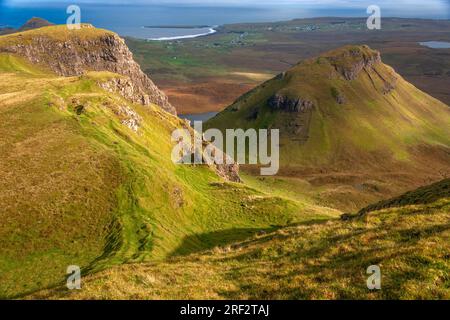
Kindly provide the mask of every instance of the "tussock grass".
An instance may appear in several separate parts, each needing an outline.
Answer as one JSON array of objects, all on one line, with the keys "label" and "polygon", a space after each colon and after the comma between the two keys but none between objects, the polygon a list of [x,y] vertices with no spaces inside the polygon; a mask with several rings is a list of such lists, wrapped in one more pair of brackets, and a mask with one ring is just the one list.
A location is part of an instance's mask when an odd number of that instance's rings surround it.
[{"label": "tussock grass", "polygon": [[400,196],[393,199],[385,200],[369,206],[359,211],[359,215],[363,215],[373,211],[389,208],[396,207],[400,207],[408,205],[427,204],[432,203],[443,198],[450,198],[450,179],[446,179],[430,185],[422,187],[416,190],[412,191]]},{"label": "tussock grass", "polygon": [[[247,240],[186,257],[174,258],[162,263],[152,264],[133,264],[120,266],[85,278],[82,290],[70,292],[64,288],[41,292],[28,298],[73,299],[369,299],[450,299],[450,219],[450,203],[448,198],[430,204],[409,206],[378,211],[351,221],[309,222],[267,233],[261,233]],[[382,290],[372,291],[367,288],[367,268],[372,265],[379,265],[382,273]]]}]

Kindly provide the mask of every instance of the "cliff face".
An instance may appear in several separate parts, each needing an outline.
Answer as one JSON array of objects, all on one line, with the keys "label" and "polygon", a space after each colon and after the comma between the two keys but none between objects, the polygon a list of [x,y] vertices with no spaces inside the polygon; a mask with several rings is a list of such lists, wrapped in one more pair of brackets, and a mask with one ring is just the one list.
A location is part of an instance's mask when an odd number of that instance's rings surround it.
[{"label": "cliff face", "polygon": [[176,114],[175,108],[170,104],[166,95],[161,91],[157,87],[134,60],[132,54],[126,45],[123,39],[114,33],[96,29],[88,25],[83,25],[83,29],[71,31],[70,37],[59,37],[58,33],[63,26],[44,32],[31,31],[26,33],[14,35],[23,41],[17,42],[7,40],[0,44],[0,52],[12,53],[25,57],[32,63],[43,64],[59,75],[64,76],[74,76],[81,75],[87,71],[110,71],[128,77],[130,81],[123,81],[119,83],[100,84],[111,91],[119,93],[127,92],[124,97],[135,103],[146,105],[152,103],[158,105],[169,113]]},{"label": "cliff face", "polygon": [[351,48],[347,50],[343,50],[337,53],[334,53],[330,55],[326,55],[325,57],[336,70],[339,74],[343,76],[346,80],[355,80],[361,72],[365,69],[372,69],[376,65],[382,63],[381,58],[380,52],[371,49],[366,46],[360,46],[362,47]]},{"label": "cliff face", "polygon": [[297,113],[301,112],[305,112],[312,109],[314,106],[313,102],[306,99],[296,98],[292,99],[286,96],[281,95],[277,93],[268,100],[268,104],[271,109],[275,111],[297,112]]}]

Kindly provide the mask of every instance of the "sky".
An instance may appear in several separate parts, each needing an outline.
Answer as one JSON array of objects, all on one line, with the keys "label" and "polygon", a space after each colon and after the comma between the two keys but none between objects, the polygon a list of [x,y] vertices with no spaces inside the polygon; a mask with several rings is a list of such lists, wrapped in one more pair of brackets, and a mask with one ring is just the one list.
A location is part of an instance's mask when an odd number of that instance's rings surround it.
[{"label": "sky", "polygon": [[165,4],[172,5],[176,4],[189,5],[228,6],[265,6],[269,5],[274,6],[286,6],[290,5],[301,6],[312,8],[328,8],[363,9],[373,4],[388,8],[397,12],[434,12],[440,12],[450,16],[450,0],[0,0],[0,5],[15,6],[20,7],[21,5],[32,6],[38,6],[41,4],[59,3],[82,4],[108,4],[112,5],[125,4]]},{"label": "sky", "polygon": [[450,0],[0,0],[0,7],[9,7],[14,9],[43,7],[50,4],[76,4],[83,5],[94,4],[109,5],[132,4],[179,5],[183,7],[187,5],[192,6],[208,6],[213,7],[217,6],[222,7],[228,6],[233,7],[266,7],[275,10],[290,10],[292,8],[297,10],[321,12],[327,13],[332,12],[339,16],[339,12],[349,11],[360,12],[363,17],[369,5],[379,5],[387,16],[414,17],[429,17],[450,18]]},{"label": "sky", "polygon": [[403,6],[408,7],[412,6],[419,7],[426,6],[441,7],[448,10],[450,5],[450,0],[368,0],[0,0],[0,3],[4,3],[10,5],[17,5],[27,3],[56,3],[60,2],[81,3],[123,4],[135,4],[133,3],[147,4],[151,3],[164,4],[206,4],[211,5],[218,4],[222,5],[227,4],[233,5],[264,4],[277,5],[286,4],[322,5],[339,6],[366,7],[370,4],[394,4],[399,7]]},{"label": "sky", "polygon": [[[0,0],[0,26],[6,26],[18,27],[34,16],[41,17],[55,23],[64,23],[67,17],[65,9],[69,4],[79,4],[83,9],[83,21],[99,27],[110,29],[124,35],[138,36],[136,29],[142,30],[143,25],[187,24],[192,25],[204,24],[211,25],[245,22],[281,21],[297,18],[331,16],[354,17],[367,17],[367,8],[374,4],[380,6],[382,15],[386,17],[404,17],[446,19],[450,19],[450,0],[133,0]],[[133,6],[129,4],[154,4],[147,7]],[[149,15],[149,9],[154,11]],[[127,6],[114,6],[128,4]]]},{"label": "sky", "polygon": [[32,6],[38,6],[41,4],[61,3],[80,4],[104,4],[108,5],[131,4],[155,4],[180,5],[235,6],[270,6],[283,7],[292,6],[308,8],[314,8],[329,9],[333,8],[352,9],[363,9],[373,4],[388,8],[394,12],[425,12],[439,12],[450,17],[450,0],[0,0],[0,5],[15,6],[20,7],[21,5]]}]

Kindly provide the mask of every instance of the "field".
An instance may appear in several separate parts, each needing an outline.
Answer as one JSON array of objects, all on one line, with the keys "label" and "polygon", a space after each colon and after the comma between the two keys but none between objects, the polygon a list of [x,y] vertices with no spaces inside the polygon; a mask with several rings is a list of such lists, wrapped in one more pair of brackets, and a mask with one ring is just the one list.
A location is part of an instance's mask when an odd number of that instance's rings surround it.
[{"label": "field", "polygon": [[395,70],[420,89],[439,99],[445,103],[450,104],[450,95],[448,91],[450,84],[450,49],[432,49],[421,46],[417,42],[426,41],[450,41],[450,21],[383,18],[382,30],[367,30],[365,19],[345,18],[321,18],[319,19],[305,19],[274,23],[226,25],[219,28],[217,33],[210,36],[186,40],[163,42],[127,39],[127,43],[142,67],[169,96],[172,102],[181,114],[200,113],[211,111],[218,111],[229,105],[239,96],[261,82],[289,68],[304,59],[312,57],[329,50],[349,44],[365,44],[381,52],[385,63],[392,66]]}]

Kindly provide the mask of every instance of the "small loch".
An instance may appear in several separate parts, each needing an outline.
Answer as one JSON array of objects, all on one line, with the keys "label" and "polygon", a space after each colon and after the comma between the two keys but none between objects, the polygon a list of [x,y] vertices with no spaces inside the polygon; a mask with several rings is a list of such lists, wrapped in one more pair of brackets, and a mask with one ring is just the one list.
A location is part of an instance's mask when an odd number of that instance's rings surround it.
[{"label": "small loch", "polygon": [[180,118],[189,120],[192,122],[197,121],[201,121],[205,122],[213,117],[219,113],[217,112],[207,112],[205,113],[195,114],[191,114],[179,115]]},{"label": "small loch", "polygon": [[438,41],[429,41],[425,42],[419,42],[420,45],[430,48],[437,49],[450,49],[450,42]]}]

